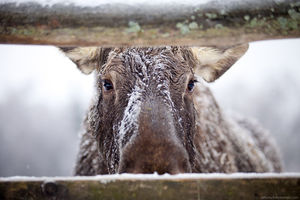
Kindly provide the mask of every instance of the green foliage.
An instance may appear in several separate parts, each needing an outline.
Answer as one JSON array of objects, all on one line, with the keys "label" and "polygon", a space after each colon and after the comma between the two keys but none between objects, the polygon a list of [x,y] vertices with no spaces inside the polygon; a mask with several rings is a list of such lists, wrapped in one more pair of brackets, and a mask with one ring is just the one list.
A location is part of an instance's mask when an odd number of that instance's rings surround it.
[{"label": "green foliage", "polygon": [[197,22],[191,22],[189,25],[189,27],[191,30],[199,28],[198,27],[198,26]]},{"label": "green foliage", "polygon": [[129,21],[128,26],[130,27],[126,29],[126,32],[131,33],[135,33],[142,32],[142,30],[140,26],[137,22]]},{"label": "green foliage", "polygon": [[218,17],[216,13],[205,13],[205,16],[209,18],[210,19],[216,19]]},{"label": "green foliage", "polygon": [[183,33],[183,35],[189,33],[190,31],[190,30],[189,26],[185,23],[177,23],[176,25],[176,29],[177,27],[180,31],[182,35]]}]

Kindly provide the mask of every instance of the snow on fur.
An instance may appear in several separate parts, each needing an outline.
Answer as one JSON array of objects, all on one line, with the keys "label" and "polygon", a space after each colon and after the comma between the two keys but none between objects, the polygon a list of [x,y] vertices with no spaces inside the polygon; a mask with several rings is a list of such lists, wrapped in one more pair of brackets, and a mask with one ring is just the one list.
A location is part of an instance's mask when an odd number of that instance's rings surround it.
[{"label": "snow on fur", "polygon": [[[218,105],[210,90],[201,80],[203,70],[197,70],[201,65],[201,56],[195,56],[195,48],[175,47],[161,47],[159,48],[116,48],[111,50],[104,65],[96,68],[97,85],[98,91],[86,118],[85,123],[86,132],[82,136],[82,140],[76,168],[76,175],[89,175],[118,173],[120,162],[126,160],[122,149],[126,149],[127,155],[134,154],[134,160],[144,160],[147,154],[133,152],[149,149],[146,145],[152,145],[147,142],[155,142],[143,137],[143,133],[139,133],[140,127],[149,127],[154,119],[149,118],[157,114],[161,115],[162,127],[158,122],[154,122],[164,131],[157,130],[151,134],[160,133],[159,138],[170,146],[171,154],[167,149],[157,147],[150,150],[151,159],[146,162],[151,165],[152,155],[160,155],[154,158],[163,164],[164,160],[171,161],[177,157],[171,152],[181,151],[181,159],[188,163],[188,167],[178,172],[208,173],[263,172],[281,172],[281,162],[277,147],[266,130],[257,123],[242,117],[224,114]],[[213,73],[209,77],[217,78],[246,51],[248,45],[241,45],[225,51],[225,55],[218,49],[218,57],[209,60],[218,62],[218,68],[214,68],[215,63],[210,62],[212,68],[204,73]],[[156,111],[146,117],[147,121],[140,121],[141,109],[147,102],[152,101],[148,106],[159,106],[163,113]],[[102,77],[111,79],[118,89],[108,94],[102,93]],[[186,88],[189,81],[197,78],[198,82],[192,92]],[[137,141],[147,141],[142,147],[136,148]],[[231,62],[224,62],[225,69],[221,69],[224,57]],[[151,112],[155,107],[145,109],[145,112]],[[171,157],[163,158],[166,154]],[[134,162],[132,157],[129,162]],[[202,48],[201,52],[208,48]],[[148,131],[147,137],[151,137]],[[152,126],[150,131],[155,130]],[[118,96],[116,100],[113,95]],[[144,154],[142,158],[137,157]],[[91,63],[94,67],[96,63]],[[177,147],[172,149],[172,145]]]}]

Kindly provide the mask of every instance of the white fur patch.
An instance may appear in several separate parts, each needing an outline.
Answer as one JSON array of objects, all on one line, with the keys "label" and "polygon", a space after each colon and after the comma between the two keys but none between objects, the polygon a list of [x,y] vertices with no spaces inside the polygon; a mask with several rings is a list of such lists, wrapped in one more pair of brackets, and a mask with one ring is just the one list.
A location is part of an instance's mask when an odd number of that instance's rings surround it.
[{"label": "white fur patch", "polygon": [[220,49],[209,47],[193,47],[192,46],[191,51],[194,57],[198,62],[194,69],[195,73],[201,76],[205,80],[209,82],[211,82],[215,80],[220,76],[228,69],[246,52],[248,48],[248,44],[243,44],[241,45],[236,46],[226,49],[227,50],[223,51]]},{"label": "white fur patch", "polygon": [[207,47],[197,47],[199,48],[193,47],[191,50],[193,54],[199,61],[202,65],[207,65],[212,64],[217,62],[223,57],[223,53],[219,50],[215,48]]},{"label": "white fur patch", "polygon": [[80,47],[76,48],[71,50],[72,51],[65,52],[68,57],[73,61],[84,74],[89,74],[96,68],[98,63],[94,61],[96,61],[98,56],[100,56],[99,53],[99,48],[97,47]]},{"label": "white fur patch", "polygon": [[131,94],[129,94],[130,97],[126,108],[125,109],[124,113],[123,118],[121,121],[118,132],[119,132],[119,144],[122,144],[122,141],[126,133],[131,129],[133,129],[133,131],[137,131],[138,129],[138,119],[141,109],[141,91],[140,87],[136,86],[133,90]]}]

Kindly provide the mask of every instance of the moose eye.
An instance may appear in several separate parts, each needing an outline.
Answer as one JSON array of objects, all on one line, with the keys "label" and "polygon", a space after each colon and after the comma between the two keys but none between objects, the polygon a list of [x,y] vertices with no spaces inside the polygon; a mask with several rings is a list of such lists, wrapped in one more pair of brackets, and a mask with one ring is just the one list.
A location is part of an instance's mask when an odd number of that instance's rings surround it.
[{"label": "moose eye", "polygon": [[103,81],[103,86],[105,90],[105,91],[109,91],[113,89],[113,85],[111,81],[106,79],[104,80]]},{"label": "moose eye", "polygon": [[192,92],[194,88],[195,84],[195,82],[198,82],[195,80],[190,80],[187,87],[188,91]]}]

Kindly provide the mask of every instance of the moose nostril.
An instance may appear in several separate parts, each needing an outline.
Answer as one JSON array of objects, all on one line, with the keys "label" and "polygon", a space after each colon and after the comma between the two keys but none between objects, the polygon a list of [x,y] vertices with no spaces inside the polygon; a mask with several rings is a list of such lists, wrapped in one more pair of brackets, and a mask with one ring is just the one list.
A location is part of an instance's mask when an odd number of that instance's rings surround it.
[{"label": "moose nostril", "polygon": [[136,173],[134,174],[140,173],[151,174],[156,172],[157,173],[161,175],[166,173],[171,174],[186,173],[191,172],[191,168],[189,164],[188,160],[184,153],[180,154],[177,152],[173,152],[177,155],[173,157],[169,156],[171,155],[165,157],[161,157],[158,159],[150,155],[146,156],[145,155],[137,157],[136,156],[132,157],[129,156],[131,155],[122,155],[124,156],[121,160],[119,168],[119,173]]}]

